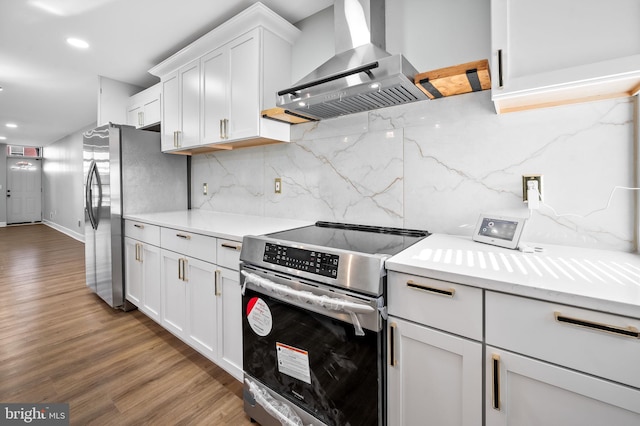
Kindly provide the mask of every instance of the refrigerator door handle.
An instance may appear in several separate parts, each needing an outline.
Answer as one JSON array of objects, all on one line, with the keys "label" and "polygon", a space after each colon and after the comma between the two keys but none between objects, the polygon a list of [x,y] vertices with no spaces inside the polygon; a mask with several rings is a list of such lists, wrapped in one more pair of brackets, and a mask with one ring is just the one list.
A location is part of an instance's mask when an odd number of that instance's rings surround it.
[{"label": "refrigerator door handle", "polygon": [[[95,160],[92,160],[89,169],[87,180],[85,196],[86,209],[88,214],[89,219],[93,229],[97,230],[99,219],[99,209],[102,203],[102,196],[103,198],[101,180]],[[98,189],[98,203],[95,209],[97,214],[94,214],[93,195],[92,187],[94,183],[94,176]]]}]

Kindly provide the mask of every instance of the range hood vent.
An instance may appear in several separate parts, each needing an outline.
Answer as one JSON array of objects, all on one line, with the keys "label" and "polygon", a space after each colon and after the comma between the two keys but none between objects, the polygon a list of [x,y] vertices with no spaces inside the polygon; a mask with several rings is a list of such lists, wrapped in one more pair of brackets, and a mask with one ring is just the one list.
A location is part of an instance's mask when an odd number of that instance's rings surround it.
[{"label": "range hood vent", "polygon": [[429,99],[414,83],[414,77],[418,72],[401,54],[391,55],[385,51],[385,7],[384,0],[336,0],[334,7],[335,42],[337,54],[292,87],[278,92],[278,107],[316,119],[323,119]]}]

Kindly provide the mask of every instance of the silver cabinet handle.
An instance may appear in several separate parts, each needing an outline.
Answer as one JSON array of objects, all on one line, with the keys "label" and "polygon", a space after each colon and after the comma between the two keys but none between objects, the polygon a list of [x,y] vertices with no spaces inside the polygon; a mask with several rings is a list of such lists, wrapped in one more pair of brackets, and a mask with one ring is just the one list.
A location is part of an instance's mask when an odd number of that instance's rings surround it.
[{"label": "silver cabinet handle", "polygon": [[412,280],[408,280],[406,284],[410,288],[429,292],[441,295],[450,297],[454,297],[455,293],[455,289],[451,288],[447,289],[443,289],[435,287],[417,283]]},{"label": "silver cabinet handle", "polygon": [[396,351],[395,340],[396,342],[396,334],[397,324],[392,322],[389,326],[390,333],[389,334],[389,364],[394,367],[397,366]]},{"label": "silver cabinet handle", "polygon": [[143,260],[143,245],[142,243],[138,243],[138,259],[142,264]]},{"label": "silver cabinet handle", "polygon": [[140,111],[139,113],[138,111],[138,124],[139,126],[143,126],[144,124],[144,112]]},{"label": "silver cabinet handle", "polygon": [[228,126],[229,120],[225,118],[223,121],[224,123],[224,134],[223,139],[228,139],[229,137],[228,130]]},{"label": "silver cabinet handle", "polygon": [[135,227],[139,229],[144,229],[144,225],[138,224],[134,224],[134,228]]},{"label": "silver cabinet handle", "polygon": [[626,327],[622,327],[611,325],[565,316],[558,312],[554,312],[555,320],[558,322],[603,332],[613,334],[619,336],[640,339],[640,331],[636,328],[632,326]]},{"label": "silver cabinet handle", "polygon": [[221,119],[219,121],[219,133],[220,139],[224,139],[223,126],[224,128],[224,121],[225,120]]},{"label": "silver cabinet handle", "polygon": [[135,246],[135,259],[136,261],[140,261],[140,243],[136,243]]},{"label": "silver cabinet handle", "polygon": [[179,147],[181,146],[182,132],[180,131],[174,131],[173,136],[174,143],[174,147]]},{"label": "silver cabinet handle", "polygon": [[214,292],[215,296],[220,296],[221,294],[220,287],[221,275],[221,271],[217,269],[215,270],[214,279]]},{"label": "silver cabinet handle", "polygon": [[182,239],[189,240],[191,239],[191,236],[190,235],[180,234],[176,234],[177,237]]},{"label": "silver cabinet handle", "polygon": [[179,258],[178,261],[178,279],[182,281],[187,282],[188,280],[187,276],[186,276],[187,260],[186,258]]},{"label": "silver cabinet handle", "polygon": [[493,375],[492,382],[492,403],[493,409],[499,411],[501,410],[500,397],[500,356],[496,354],[492,354],[492,371]]},{"label": "silver cabinet handle", "polygon": [[242,249],[242,245],[241,244],[231,245],[233,244],[223,243],[222,242],[221,247],[234,250],[236,251],[240,251]]}]

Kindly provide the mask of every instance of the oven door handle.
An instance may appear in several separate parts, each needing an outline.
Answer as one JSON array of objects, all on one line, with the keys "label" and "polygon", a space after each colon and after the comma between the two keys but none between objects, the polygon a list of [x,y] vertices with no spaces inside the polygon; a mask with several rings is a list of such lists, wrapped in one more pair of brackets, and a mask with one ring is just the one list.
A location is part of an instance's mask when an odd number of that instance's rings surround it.
[{"label": "oven door handle", "polygon": [[266,412],[279,421],[282,425],[289,426],[294,426],[303,425],[302,420],[290,406],[271,397],[268,392],[252,381],[246,378],[245,377],[245,382],[248,386],[249,392],[256,402],[258,404],[264,408]]},{"label": "oven door handle", "polygon": [[376,311],[376,308],[368,305],[348,301],[323,295],[319,296],[307,291],[296,290],[288,286],[276,283],[252,273],[247,272],[243,270],[241,273],[245,278],[245,283],[243,286],[243,295],[247,280],[257,286],[273,292],[281,296],[324,308],[325,310],[343,312],[350,314],[353,324],[356,330],[356,335],[363,337],[364,333],[356,314],[370,314]]}]

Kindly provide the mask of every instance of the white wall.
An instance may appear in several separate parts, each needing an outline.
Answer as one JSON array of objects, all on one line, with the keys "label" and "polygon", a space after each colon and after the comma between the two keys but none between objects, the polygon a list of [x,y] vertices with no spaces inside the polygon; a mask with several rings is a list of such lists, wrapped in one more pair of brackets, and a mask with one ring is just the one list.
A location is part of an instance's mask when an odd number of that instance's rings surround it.
[{"label": "white wall", "polygon": [[[193,160],[193,208],[317,220],[331,220],[426,229],[433,232],[468,235],[481,212],[529,215],[522,202],[521,174],[544,174],[545,201],[559,213],[577,215],[557,217],[548,206],[534,212],[523,237],[530,241],[630,251],[636,247],[634,192],[616,191],[609,208],[604,210],[613,187],[635,185],[634,145],[634,123],[637,119],[631,98],[627,98],[500,115],[496,115],[488,91],[401,106],[291,127],[294,143],[195,156]],[[387,10],[388,50],[399,48],[420,72],[490,57],[489,0],[392,0],[401,7]],[[293,77],[306,75],[311,51],[325,53],[333,42],[327,35],[332,29],[332,15],[323,11],[300,23],[303,32],[294,49]],[[273,194],[273,178],[283,178],[283,194]],[[198,190],[207,181],[210,195],[204,197]],[[446,24],[432,24],[439,19]]]},{"label": "white wall", "polygon": [[96,124],[92,124],[65,137],[44,148],[43,177],[43,192],[44,196],[43,209],[43,222],[81,241],[84,241],[84,224],[83,183],[82,132],[94,128]]}]

